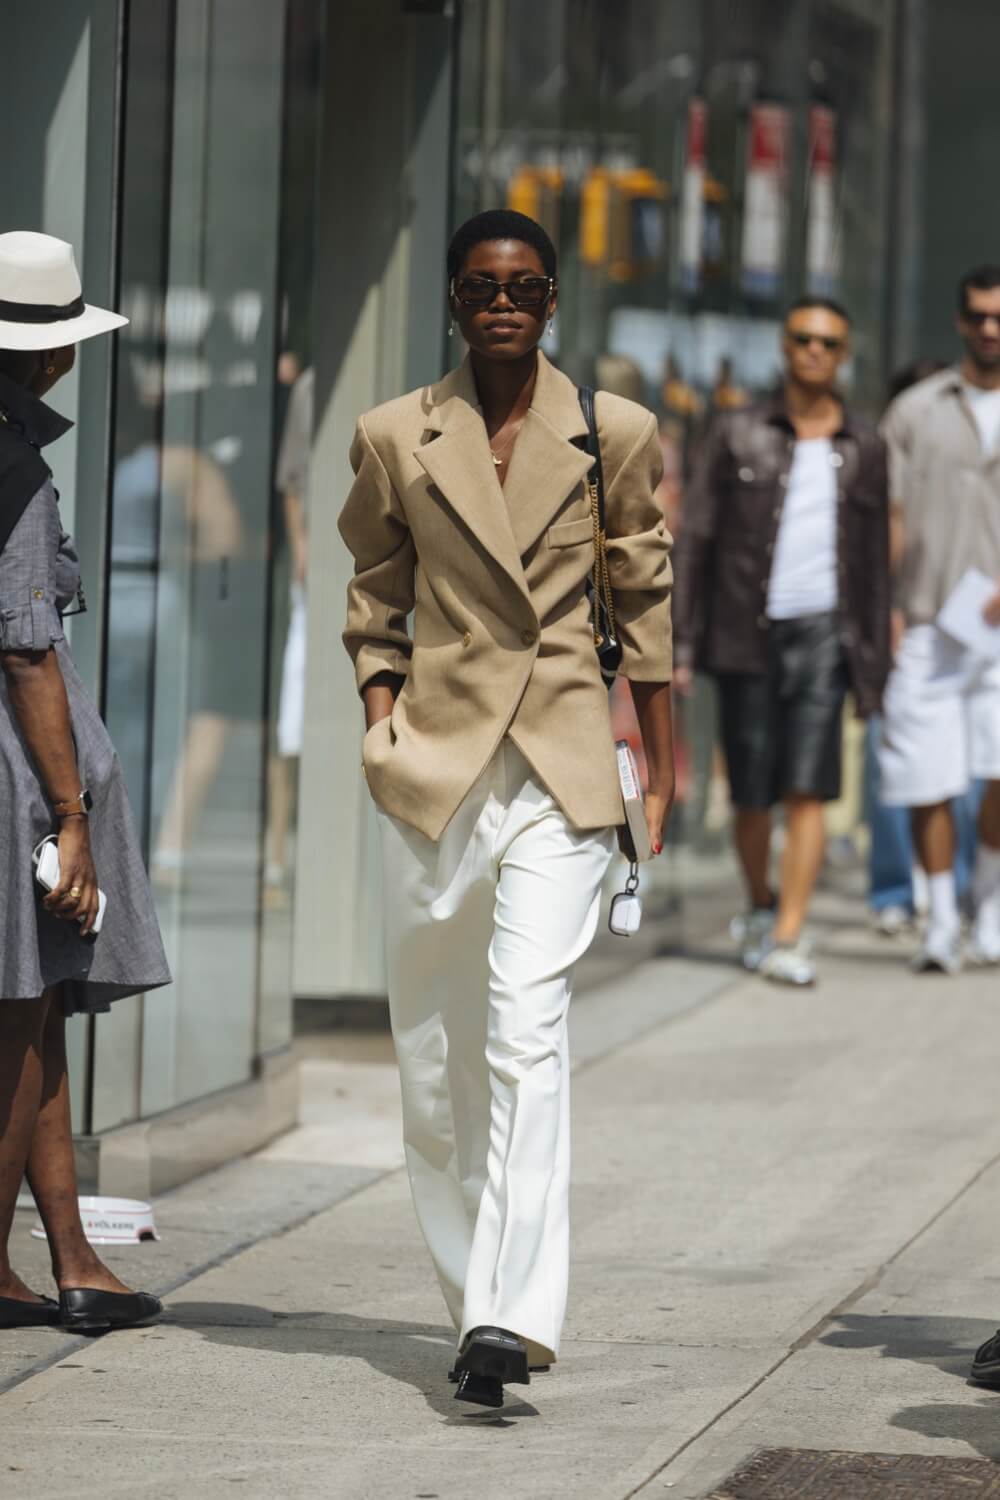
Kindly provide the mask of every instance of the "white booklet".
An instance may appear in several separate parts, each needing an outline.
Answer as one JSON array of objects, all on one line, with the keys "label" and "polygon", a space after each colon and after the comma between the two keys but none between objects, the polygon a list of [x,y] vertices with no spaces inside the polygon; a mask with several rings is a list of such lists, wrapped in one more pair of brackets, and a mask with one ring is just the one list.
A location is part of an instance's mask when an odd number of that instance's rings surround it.
[{"label": "white booklet", "polygon": [[635,863],[649,861],[653,856],[638,769],[635,759],[627,740],[616,741],[616,752],[626,820],[627,837],[633,847]]},{"label": "white booklet", "polygon": [[996,595],[1000,587],[997,582],[978,569],[969,569],[962,577],[946,601],[937,618],[937,624],[944,633],[964,646],[977,658],[985,660],[1000,658],[1000,627],[988,624],[984,617],[983,611],[988,601]]}]

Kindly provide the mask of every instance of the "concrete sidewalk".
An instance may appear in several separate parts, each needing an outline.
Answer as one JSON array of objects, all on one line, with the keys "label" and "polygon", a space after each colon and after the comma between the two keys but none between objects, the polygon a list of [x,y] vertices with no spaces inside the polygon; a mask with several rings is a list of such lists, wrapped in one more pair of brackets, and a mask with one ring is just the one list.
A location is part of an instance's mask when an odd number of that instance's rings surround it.
[{"label": "concrete sidewalk", "polygon": [[[905,969],[904,952],[849,924],[857,906],[826,896],[817,912],[826,955],[817,991],[787,994],[742,977],[721,939],[681,958],[650,958],[620,980],[591,989],[576,1006],[574,1276],[563,1360],[498,1414],[456,1404],[444,1377],[453,1343],[400,1171],[395,1080],[384,1038],[356,1039],[352,1058],[334,1035],[310,1049],[304,1128],[252,1161],[163,1199],[159,1218],[183,1236],[186,1193],[196,1229],[210,1202],[224,1218],[227,1192],[253,1197],[255,1177],[273,1223],[282,1174],[299,1190],[298,1226],[202,1258],[210,1268],[177,1286],[161,1327],[86,1342],[38,1332],[0,1406],[0,1468],[9,1500],[112,1496],[207,1500],[237,1492],[247,1497],[462,1500],[517,1493],[596,1500],[704,1496],[755,1448],[785,1446],[1000,1457],[1000,1397],[966,1385],[970,1352],[1000,1321],[1000,1125],[995,1082],[1000,1040],[1000,973],[917,981]],[[133,1253],[155,1283],[172,1241]],[[308,1199],[339,1172],[329,1206]]]}]

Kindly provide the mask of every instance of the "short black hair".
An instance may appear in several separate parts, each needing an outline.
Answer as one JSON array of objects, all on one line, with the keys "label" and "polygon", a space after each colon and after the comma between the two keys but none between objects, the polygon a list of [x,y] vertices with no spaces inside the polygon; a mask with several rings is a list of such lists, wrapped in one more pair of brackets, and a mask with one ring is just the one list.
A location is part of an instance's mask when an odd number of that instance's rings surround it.
[{"label": "short black hair", "polygon": [[792,315],[800,311],[815,309],[823,309],[841,318],[848,327],[852,327],[852,321],[849,313],[844,305],[832,297],[805,294],[793,301],[786,311],[785,318],[786,325]]},{"label": "short black hair", "polygon": [[958,285],[958,309],[963,315],[968,309],[968,294],[969,290],[990,291],[1000,287],[1000,265],[993,263],[985,263],[965,273],[961,278]]},{"label": "short black hair", "polygon": [[545,229],[530,217],[512,210],[497,209],[480,212],[461,225],[452,238],[447,255],[447,272],[449,281],[459,274],[471,250],[481,243],[505,240],[516,240],[529,245],[537,251],[547,276],[555,279],[557,274],[557,254],[551,239]]}]

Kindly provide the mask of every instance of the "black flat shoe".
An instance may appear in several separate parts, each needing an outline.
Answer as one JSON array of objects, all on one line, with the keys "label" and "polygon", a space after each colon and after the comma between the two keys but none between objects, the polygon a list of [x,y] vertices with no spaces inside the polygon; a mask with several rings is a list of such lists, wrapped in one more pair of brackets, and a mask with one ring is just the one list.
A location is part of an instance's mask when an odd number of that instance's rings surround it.
[{"label": "black flat shoe", "polygon": [[1000,1388],[1000,1329],[997,1333],[977,1350],[971,1369],[971,1378],[978,1382]]},{"label": "black flat shoe", "polygon": [[23,1301],[18,1299],[0,1297],[0,1330],[50,1326],[55,1327],[60,1325],[59,1306],[53,1299],[43,1298],[40,1303]]},{"label": "black flat shoe", "polygon": [[74,1288],[60,1292],[58,1320],[63,1328],[74,1332],[100,1333],[115,1329],[139,1326],[155,1321],[163,1311],[160,1299],[148,1293],[113,1293],[87,1288]]},{"label": "black flat shoe", "polygon": [[496,1408],[503,1406],[503,1383],[530,1384],[530,1376],[526,1347],[515,1334],[497,1327],[479,1327],[470,1332],[456,1361],[453,1373],[456,1379],[455,1399]]},{"label": "black flat shoe", "polygon": [[[548,1373],[551,1371],[551,1364],[540,1364],[538,1365],[529,1365],[529,1374]],[[448,1379],[450,1383],[457,1383],[460,1377],[460,1373],[457,1367],[453,1367],[448,1373]]]}]

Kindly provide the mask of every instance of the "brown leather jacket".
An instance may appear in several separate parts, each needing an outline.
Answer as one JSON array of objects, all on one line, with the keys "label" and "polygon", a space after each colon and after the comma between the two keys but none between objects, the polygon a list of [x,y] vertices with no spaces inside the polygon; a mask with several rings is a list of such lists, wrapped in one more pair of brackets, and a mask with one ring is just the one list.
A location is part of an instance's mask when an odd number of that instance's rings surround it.
[{"label": "brown leather jacket", "polygon": [[[676,557],[673,605],[675,665],[698,666],[712,673],[761,673],[766,669],[768,624],[766,608],[771,566],[796,436],[780,393],[763,402],[716,416],[704,440],[686,493]],[[858,713],[864,717],[878,710],[890,665],[889,520],[887,465],[884,444],[874,428],[845,409],[842,425],[832,441],[838,466],[839,608],[842,638]]]}]

